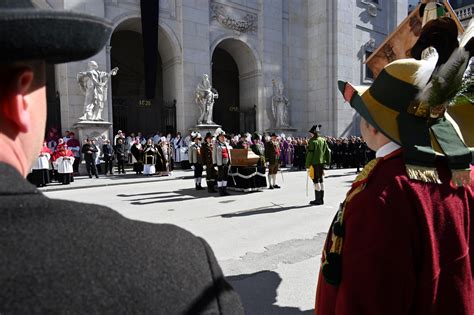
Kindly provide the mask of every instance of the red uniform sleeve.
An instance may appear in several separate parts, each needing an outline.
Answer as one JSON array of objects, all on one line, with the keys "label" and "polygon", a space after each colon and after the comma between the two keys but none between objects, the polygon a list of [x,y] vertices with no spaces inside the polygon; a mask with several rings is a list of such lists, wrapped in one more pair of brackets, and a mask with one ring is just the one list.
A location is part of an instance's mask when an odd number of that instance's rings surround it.
[{"label": "red uniform sleeve", "polygon": [[345,220],[345,233],[342,260],[342,281],[339,288],[335,306],[337,314],[408,314],[415,294],[416,270],[415,262],[417,249],[416,220],[415,212],[399,186],[391,185],[380,193],[371,193],[369,186],[362,194],[355,196],[348,206]]}]

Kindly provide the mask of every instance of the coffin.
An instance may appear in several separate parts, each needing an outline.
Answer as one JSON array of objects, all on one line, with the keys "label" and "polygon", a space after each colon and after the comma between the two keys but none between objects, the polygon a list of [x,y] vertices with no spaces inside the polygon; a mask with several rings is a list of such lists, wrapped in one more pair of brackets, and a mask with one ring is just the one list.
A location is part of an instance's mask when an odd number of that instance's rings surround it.
[{"label": "coffin", "polygon": [[231,165],[234,166],[256,166],[258,161],[259,161],[259,156],[250,150],[246,149],[233,149],[231,152]]}]

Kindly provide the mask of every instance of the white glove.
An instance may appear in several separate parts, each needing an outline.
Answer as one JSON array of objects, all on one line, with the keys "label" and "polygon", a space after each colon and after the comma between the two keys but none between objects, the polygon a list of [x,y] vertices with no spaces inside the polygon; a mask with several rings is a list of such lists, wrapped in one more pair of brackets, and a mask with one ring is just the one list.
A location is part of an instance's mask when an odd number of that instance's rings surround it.
[{"label": "white glove", "polygon": [[206,170],[207,169],[206,165],[203,165],[203,170]]},{"label": "white glove", "polygon": [[267,168],[269,166],[269,162],[267,162],[265,164]]},{"label": "white glove", "polygon": [[195,170],[195,166],[193,164],[191,167],[192,170]]}]

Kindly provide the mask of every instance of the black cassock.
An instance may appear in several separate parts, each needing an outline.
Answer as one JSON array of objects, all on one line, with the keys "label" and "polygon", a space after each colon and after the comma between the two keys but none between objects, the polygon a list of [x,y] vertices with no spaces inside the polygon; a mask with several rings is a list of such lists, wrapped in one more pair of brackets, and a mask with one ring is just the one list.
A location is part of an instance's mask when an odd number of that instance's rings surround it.
[{"label": "black cassock", "polygon": [[160,145],[156,145],[157,152],[156,165],[155,163],[156,171],[159,172],[163,172],[167,171],[166,164],[167,162],[163,153],[162,147]]},{"label": "black cassock", "polygon": [[143,150],[139,150],[136,145],[137,144],[133,144],[131,148],[131,153],[137,161],[137,162],[133,164],[133,171],[136,172],[143,172],[144,167],[143,162]]}]

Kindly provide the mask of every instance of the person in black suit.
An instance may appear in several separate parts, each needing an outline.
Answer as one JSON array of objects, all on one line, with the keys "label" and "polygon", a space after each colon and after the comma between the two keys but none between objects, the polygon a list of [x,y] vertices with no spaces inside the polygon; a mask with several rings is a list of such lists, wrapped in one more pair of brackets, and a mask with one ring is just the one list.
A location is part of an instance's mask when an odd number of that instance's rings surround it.
[{"label": "person in black suit", "polygon": [[114,151],[112,145],[110,144],[110,140],[107,139],[103,145],[102,146],[103,157],[105,165],[105,168],[104,173],[106,176],[108,171],[111,175],[113,175],[113,169]]},{"label": "person in black suit", "polygon": [[3,146],[0,155],[0,314],[54,313],[109,314],[243,314],[243,308],[238,296],[225,279],[210,247],[205,241],[178,227],[167,224],[154,224],[130,220],[107,207],[47,198],[25,179],[41,147],[46,121],[45,62],[62,63],[88,58],[100,51],[110,37],[111,25],[96,17],[61,11],[34,10],[31,1],[17,0],[13,1],[0,1],[0,86],[0,142]]},{"label": "person in black suit", "polygon": [[117,162],[118,174],[122,173],[125,174],[125,168],[124,168],[126,156],[126,149],[122,139],[120,137],[117,141],[117,144],[114,148],[117,160]]},{"label": "person in black suit", "polygon": [[84,145],[83,143],[82,150],[81,150],[84,155],[84,159],[86,164],[86,168],[89,178],[92,178],[92,174],[93,175],[97,178],[99,178],[97,169],[94,156],[98,151],[96,146],[92,144],[90,139],[86,139]]}]

